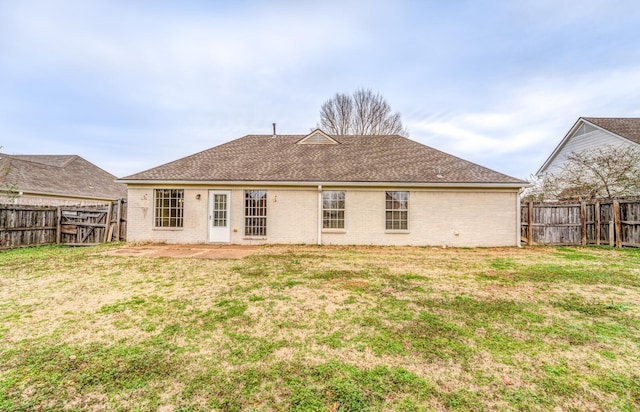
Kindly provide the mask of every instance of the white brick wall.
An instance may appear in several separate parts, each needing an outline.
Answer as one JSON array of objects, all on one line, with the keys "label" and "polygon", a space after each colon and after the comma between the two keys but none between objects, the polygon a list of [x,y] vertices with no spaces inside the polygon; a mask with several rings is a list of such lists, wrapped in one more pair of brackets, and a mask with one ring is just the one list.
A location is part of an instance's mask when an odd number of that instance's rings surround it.
[{"label": "white brick wall", "polygon": [[492,246],[515,245],[517,228],[516,212],[517,192],[431,191],[410,190],[408,231],[402,232],[385,230],[385,191],[381,190],[347,191],[345,233],[323,233],[322,239],[325,244],[417,245],[458,246]]},{"label": "white brick wall", "polygon": [[[519,230],[517,219],[517,189],[502,190],[404,189],[410,191],[409,208],[409,229],[402,233],[393,233],[385,230],[385,188],[342,188],[324,187],[325,190],[346,190],[345,230],[338,233],[326,230],[322,232],[322,244],[418,245],[453,246],[515,246],[518,238]],[[251,238],[244,236],[244,188],[202,187],[185,189],[184,212],[184,228],[177,230],[153,229],[153,187],[130,187],[128,209],[128,241],[145,241],[175,243],[206,243],[208,238],[208,189],[231,190],[231,244],[292,243],[316,244],[318,239],[318,188],[284,188],[264,187],[250,187],[249,189],[267,189],[267,238]],[[404,190],[396,188],[389,190]]]},{"label": "white brick wall", "polygon": [[[184,227],[180,229],[154,229],[154,188],[140,187],[130,187],[128,191],[127,220],[127,240],[131,242],[147,241],[169,243],[205,243],[207,239],[207,227],[208,221],[207,206],[208,202],[207,197],[208,193],[207,189],[184,189]],[[175,187],[163,186],[163,188],[183,188]],[[200,199],[195,198],[200,193]]]}]

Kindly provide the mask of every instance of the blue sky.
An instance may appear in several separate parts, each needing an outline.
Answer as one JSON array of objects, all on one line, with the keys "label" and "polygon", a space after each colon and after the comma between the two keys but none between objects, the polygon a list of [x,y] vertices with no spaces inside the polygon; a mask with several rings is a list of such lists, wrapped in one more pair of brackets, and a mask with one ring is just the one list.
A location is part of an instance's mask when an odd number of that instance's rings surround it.
[{"label": "blue sky", "polygon": [[182,157],[248,134],[269,134],[274,121],[282,134],[305,134],[318,123],[320,105],[337,93],[366,87],[382,94],[395,111],[400,112],[413,140],[522,179],[535,172],[579,116],[608,117],[640,117],[640,3],[636,1],[557,0],[507,1],[209,1],[54,1],[7,0],[0,2],[0,144],[4,152],[14,154],[77,154],[120,177]]}]

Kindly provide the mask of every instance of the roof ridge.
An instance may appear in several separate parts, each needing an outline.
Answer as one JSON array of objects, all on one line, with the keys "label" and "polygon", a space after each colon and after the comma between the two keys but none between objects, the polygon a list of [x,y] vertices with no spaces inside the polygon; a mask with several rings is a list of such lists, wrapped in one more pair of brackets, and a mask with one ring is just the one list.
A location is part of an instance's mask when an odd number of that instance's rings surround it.
[{"label": "roof ridge", "polygon": [[65,168],[71,163],[79,158],[79,155],[68,155],[71,157],[60,166],[61,168]]},{"label": "roof ridge", "polygon": [[[17,155],[3,154],[15,161],[25,162],[42,165],[43,166],[61,168],[65,167],[73,161],[80,157],[79,155]],[[59,165],[49,163],[45,163],[40,161],[35,160],[36,157],[69,157],[63,164]]]}]

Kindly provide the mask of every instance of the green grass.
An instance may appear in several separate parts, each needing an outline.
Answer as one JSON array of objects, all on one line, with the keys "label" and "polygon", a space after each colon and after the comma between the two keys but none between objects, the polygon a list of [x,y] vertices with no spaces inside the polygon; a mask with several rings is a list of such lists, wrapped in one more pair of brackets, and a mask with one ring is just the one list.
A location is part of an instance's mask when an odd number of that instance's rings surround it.
[{"label": "green grass", "polygon": [[182,259],[106,256],[99,253],[122,244],[85,248],[45,247],[0,252],[0,411],[114,410],[237,411],[353,411],[608,410],[635,411],[640,407],[640,250],[599,247],[575,248],[477,249],[389,247],[268,246],[241,260]]}]

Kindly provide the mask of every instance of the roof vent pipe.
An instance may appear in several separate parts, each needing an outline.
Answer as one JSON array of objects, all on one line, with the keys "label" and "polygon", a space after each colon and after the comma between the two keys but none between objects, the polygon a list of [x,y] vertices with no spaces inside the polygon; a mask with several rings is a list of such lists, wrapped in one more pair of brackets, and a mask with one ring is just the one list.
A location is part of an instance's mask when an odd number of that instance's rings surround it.
[{"label": "roof vent pipe", "polygon": [[273,133],[272,138],[276,138],[277,137],[276,132],[276,123],[272,123],[273,127]]}]

